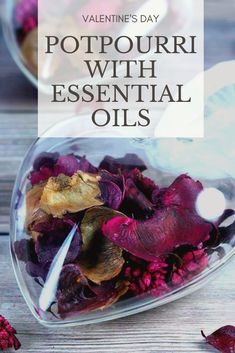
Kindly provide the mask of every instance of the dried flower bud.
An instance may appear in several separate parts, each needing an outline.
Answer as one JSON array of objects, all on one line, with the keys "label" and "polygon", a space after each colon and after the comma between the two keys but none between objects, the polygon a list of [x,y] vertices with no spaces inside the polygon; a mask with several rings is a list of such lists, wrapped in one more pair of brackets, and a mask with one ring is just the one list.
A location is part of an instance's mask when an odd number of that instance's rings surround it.
[{"label": "dried flower bud", "polygon": [[19,341],[16,337],[16,335],[15,337],[16,331],[3,316],[0,315],[0,350],[5,350],[11,348],[15,348],[13,349],[17,350],[19,349],[21,345]]}]

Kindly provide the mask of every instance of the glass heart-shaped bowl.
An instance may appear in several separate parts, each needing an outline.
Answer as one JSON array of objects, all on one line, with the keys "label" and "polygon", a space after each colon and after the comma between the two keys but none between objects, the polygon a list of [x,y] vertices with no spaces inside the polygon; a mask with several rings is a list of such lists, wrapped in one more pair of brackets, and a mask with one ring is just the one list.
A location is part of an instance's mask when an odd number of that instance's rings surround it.
[{"label": "glass heart-shaped bowl", "polygon": [[[90,324],[118,318],[144,311],[170,302],[191,293],[206,284],[228,263],[235,251],[235,225],[234,221],[235,197],[235,178],[223,170],[222,157],[212,163],[222,173],[211,176],[210,148],[205,148],[199,169],[199,179],[193,162],[201,159],[190,149],[193,168],[187,167],[176,173],[174,165],[166,171],[158,166],[157,145],[159,140],[118,138],[51,138],[51,132],[58,134],[74,128],[78,121],[76,117],[54,125],[52,130],[33,144],[24,159],[16,180],[12,198],[11,213],[11,250],[15,274],[22,293],[32,313],[40,323],[49,326]],[[180,160],[187,160],[188,144],[198,141],[178,141],[186,146],[181,150]]]}]

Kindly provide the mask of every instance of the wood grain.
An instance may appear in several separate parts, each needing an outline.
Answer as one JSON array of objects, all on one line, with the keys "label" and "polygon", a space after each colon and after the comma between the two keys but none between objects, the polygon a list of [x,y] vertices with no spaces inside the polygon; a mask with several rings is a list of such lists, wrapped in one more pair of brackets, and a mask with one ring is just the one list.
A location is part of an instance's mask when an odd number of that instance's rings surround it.
[{"label": "wood grain", "polygon": [[144,313],[105,323],[65,329],[48,329],[41,326],[31,315],[17,287],[10,262],[8,237],[0,237],[0,281],[1,285],[0,298],[0,313],[7,316],[18,331],[23,353],[79,353],[125,353],[193,353],[212,352],[213,350],[205,344],[200,334],[202,328],[206,333],[210,333],[222,325],[235,324],[234,307],[235,290],[234,271],[235,259],[229,264],[224,272],[215,280],[205,288],[178,301]]}]

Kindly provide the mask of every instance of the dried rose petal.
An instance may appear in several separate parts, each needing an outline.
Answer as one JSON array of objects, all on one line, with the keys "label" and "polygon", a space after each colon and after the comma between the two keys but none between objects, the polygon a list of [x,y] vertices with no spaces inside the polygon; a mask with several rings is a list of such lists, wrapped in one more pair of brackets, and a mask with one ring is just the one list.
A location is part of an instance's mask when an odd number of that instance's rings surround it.
[{"label": "dried rose petal", "polygon": [[48,272],[50,268],[50,263],[43,264],[41,263],[28,261],[26,264],[26,271],[28,274],[30,276],[36,279],[37,278],[41,278],[45,283],[47,276]]},{"label": "dried rose petal", "polygon": [[105,221],[114,217],[119,213],[104,207],[93,207],[86,212],[81,224],[81,230],[83,242],[83,254],[81,254],[81,259],[79,260],[79,264],[81,271],[87,278],[95,283],[100,284],[101,282],[109,280],[115,277],[120,273],[124,263],[124,260],[122,256],[122,250],[101,234],[101,226]]},{"label": "dried rose petal", "polygon": [[117,174],[112,174],[109,172],[105,170],[101,170],[100,169],[99,174],[101,177],[101,181],[104,182],[112,182],[117,185],[120,189],[122,193],[122,194],[124,198],[125,190],[125,180],[123,175]]},{"label": "dried rose petal", "polygon": [[134,182],[130,177],[126,181],[126,185],[125,202],[127,202],[128,206],[128,207],[132,213],[136,212],[135,210],[137,209],[137,212],[144,212],[144,214],[148,215],[148,214],[152,213],[153,209],[153,205],[152,203],[145,195],[142,191],[140,191]]},{"label": "dried rose petal", "polygon": [[134,255],[149,261],[153,261],[160,256],[167,255],[179,246],[187,244],[194,246],[198,246],[202,242],[208,239],[212,226],[197,215],[193,201],[197,198],[197,193],[201,189],[201,185],[186,176],[181,176],[164,192],[162,208],[157,209],[151,218],[145,221],[138,221],[131,218],[126,218],[119,216],[106,222],[102,227],[103,234],[117,245]]},{"label": "dried rose petal", "polygon": [[37,255],[35,251],[35,243],[33,239],[27,240],[28,239],[23,239],[19,241],[16,241],[14,245],[15,249],[16,255],[19,261],[22,261],[26,263],[26,270],[28,274],[32,277],[37,278],[41,278],[45,280],[49,269],[49,265],[47,263],[44,267],[44,265],[39,263]]},{"label": "dried rose petal", "polygon": [[[15,251],[18,259],[26,263],[26,270],[31,277],[39,277],[45,280],[51,263],[74,224],[73,220],[65,218],[63,219],[50,218],[47,222],[42,222],[34,225],[34,231],[38,233],[36,240],[30,239],[23,239],[20,241],[15,242]],[[78,230],[74,237],[66,257],[65,263],[69,263],[75,261],[78,256],[81,249],[81,236]]]},{"label": "dried rose petal", "polygon": [[35,160],[33,166],[33,171],[29,174],[29,179],[32,185],[35,185],[46,181],[52,176],[54,176],[54,167],[59,156],[59,154],[58,153],[54,153],[42,152]]},{"label": "dried rose petal", "polygon": [[[58,252],[60,248],[70,231],[73,225],[68,222],[64,219],[59,219],[53,218],[49,222],[37,224],[34,229],[38,232],[43,234],[38,236],[35,245],[35,249],[39,263],[46,265],[47,263],[51,263]],[[67,254],[65,260],[65,264],[73,262],[77,258],[79,253],[81,249],[81,236],[78,230],[74,236]]]},{"label": "dried rose petal", "polygon": [[57,177],[50,178],[44,188],[42,196],[40,202],[40,208],[44,210],[47,213],[59,218],[63,216],[66,212],[75,213],[84,210],[93,206],[98,206],[104,203],[101,199],[101,194],[99,184],[100,177],[96,175],[85,173],[80,171],[71,177],[66,176],[62,174]]},{"label": "dried rose petal", "polygon": [[38,184],[42,182],[46,182],[50,177],[55,177],[61,174],[68,176],[72,176],[74,174],[79,170],[81,165],[79,160],[72,154],[59,156],[59,153],[50,153],[44,152],[37,157],[34,163],[33,167],[33,171],[29,174],[29,179],[32,185]]},{"label": "dried rose petal", "polygon": [[195,204],[198,194],[203,190],[203,186],[199,181],[195,181],[187,175],[181,175],[167,188],[163,194],[162,198],[162,202],[164,206],[170,206],[174,205],[185,209],[195,210]]},{"label": "dried rose petal", "polygon": [[21,346],[21,344],[15,335],[16,334],[17,334],[16,330],[14,329],[4,317],[0,315],[0,350],[6,350],[10,348],[15,348],[13,349],[18,350]]},{"label": "dried rose petal", "polygon": [[110,172],[110,173],[117,174],[121,171],[129,171],[133,169],[137,168],[141,171],[142,171],[146,170],[146,166],[144,162],[135,154],[130,153],[121,158],[116,158],[116,159],[110,156],[106,156],[99,166],[99,169],[104,169]]},{"label": "dried rose petal", "polygon": [[106,222],[102,227],[102,233],[117,245],[136,256],[144,259],[147,261],[154,261],[160,256],[167,255],[180,245],[189,244],[197,246],[207,238],[211,229],[211,225],[205,222],[198,216],[187,210],[180,210],[176,208],[164,208],[166,209],[156,211],[152,218],[146,221],[141,222],[133,219],[120,216],[114,218]]},{"label": "dried rose petal", "polygon": [[66,264],[68,265],[64,265],[62,271],[60,275],[59,284],[58,288],[59,288],[60,291],[65,291],[74,283],[78,284],[79,286],[83,285],[86,286],[88,285],[88,281],[86,279],[82,274],[80,270],[80,267],[76,264]]},{"label": "dried rose petal", "polygon": [[103,170],[102,170],[98,173],[101,177],[101,179],[99,184],[100,186],[102,199],[105,201],[105,205],[112,209],[117,210],[120,206],[123,200],[125,192],[125,185],[124,176],[112,174],[107,171]]},{"label": "dried rose petal", "polygon": [[160,190],[153,180],[143,175],[140,170],[136,168],[129,173],[127,174],[127,178],[131,178],[134,182],[137,187],[149,200],[153,202],[153,194],[156,196]]},{"label": "dried rose petal", "polygon": [[[79,265],[84,276],[93,282],[97,284],[101,284],[101,282],[109,280],[117,276],[121,271],[124,261],[122,254],[122,250],[109,241],[103,239],[106,238],[101,234],[95,238],[96,242],[94,242],[93,248],[91,248],[89,253],[84,254],[84,259],[79,260]],[[95,249],[95,244],[97,246]]]},{"label": "dried rose petal", "polygon": [[45,167],[41,167],[40,171],[36,172],[32,172],[29,178],[30,181],[33,186],[42,182],[44,182],[48,180],[52,175],[53,177],[53,170],[51,168]]},{"label": "dried rose petal", "polygon": [[154,198],[155,192],[159,192],[159,188],[154,182],[154,181],[147,177],[143,175],[139,169],[136,168],[132,170],[124,173],[126,186],[125,197],[120,209],[122,212],[132,218],[140,220],[148,219],[153,213],[154,207],[154,203],[155,199]]},{"label": "dried rose petal", "polygon": [[59,174],[63,174],[67,176],[71,176],[76,173],[79,169],[79,163],[76,157],[72,155],[67,155],[65,156],[60,156],[58,159],[54,168],[54,176],[58,176]]},{"label": "dried rose petal", "polygon": [[14,249],[16,254],[19,261],[22,261],[26,263],[28,261],[33,261],[37,260],[37,258],[34,247],[35,243],[33,239],[21,239],[20,241],[16,241],[14,244]]},{"label": "dried rose petal", "polygon": [[79,168],[78,168],[79,170],[87,173],[96,174],[98,173],[98,169],[91,164],[85,157],[85,156],[81,157],[78,157],[79,163]]},{"label": "dried rose petal", "polygon": [[70,317],[79,313],[86,312],[97,309],[103,309],[113,304],[123,295],[128,291],[128,284],[126,281],[120,282],[107,282],[99,286],[89,284],[88,282],[82,274],[78,265],[65,265],[60,276],[59,286],[57,291],[58,311],[62,318]]},{"label": "dried rose petal", "polygon": [[214,347],[215,348],[222,353],[235,353],[235,327],[233,326],[224,326],[212,334],[206,337],[202,330],[202,334],[204,338],[205,337],[207,343]]},{"label": "dried rose petal", "polygon": [[101,197],[104,202],[105,206],[115,210],[118,210],[123,200],[122,192],[118,186],[114,183],[110,181],[100,181],[99,185],[100,187],[101,193]]},{"label": "dried rose petal", "polygon": [[56,162],[59,157],[59,153],[54,153],[44,152],[39,155],[38,156],[34,161],[33,166],[33,170],[36,171],[40,171],[41,167],[44,167],[53,168]]},{"label": "dried rose petal", "polygon": [[194,277],[200,273],[207,268],[209,259],[207,254],[204,249],[197,249],[193,250],[187,251],[182,254],[178,254],[178,259],[173,254],[172,257],[176,260],[173,266],[172,273],[171,281],[173,286],[178,286],[186,283],[190,281]]}]

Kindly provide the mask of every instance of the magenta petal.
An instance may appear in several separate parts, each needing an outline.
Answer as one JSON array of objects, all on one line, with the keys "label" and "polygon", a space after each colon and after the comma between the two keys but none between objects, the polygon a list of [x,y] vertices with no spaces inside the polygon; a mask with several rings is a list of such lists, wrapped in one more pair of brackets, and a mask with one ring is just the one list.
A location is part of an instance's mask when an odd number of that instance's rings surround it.
[{"label": "magenta petal", "polygon": [[30,181],[32,185],[33,186],[42,182],[44,182],[48,180],[52,175],[53,177],[53,169],[52,169],[48,167],[41,167],[39,171],[34,171],[30,173],[29,178]]},{"label": "magenta petal", "polygon": [[201,183],[196,182],[186,175],[182,175],[176,179],[170,187],[164,190],[160,191],[161,197],[161,208],[157,209],[154,214],[150,219],[141,222],[131,218],[119,217],[113,218],[103,225],[102,230],[105,236],[106,236],[117,245],[134,255],[149,261],[153,261],[160,256],[167,255],[176,248],[182,245],[188,245],[197,246],[208,239],[212,226],[197,215],[195,211],[195,202],[198,194],[202,189]]},{"label": "magenta petal", "polygon": [[211,225],[205,222],[198,216],[187,210],[181,210],[177,208],[167,208],[157,211],[151,219],[142,222],[120,216],[114,218],[106,222],[102,227],[103,234],[106,236],[117,245],[134,255],[148,261],[154,261],[159,257],[170,253],[178,246],[186,244],[197,246],[207,238],[211,229]]},{"label": "magenta petal", "polygon": [[235,353],[235,327],[230,325],[223,327],[216,331],[212,334],[206,337],[202,331],[203,338],[204,336],[205,338],[207,343],[214,347],[215,348],[222,353]]},{"label": "magenta petal", "polygon": [[159,191],[159,187],[157,186],[153,180],[143,175],[140,170],[136,168],[129,173],[128,174],[126,178],[131,178],[138,188],[149,200],[153,201],[153,193],[155,196],[157,195]]},{"label": "magenta petal", "polygon": [[37,158],[35,160],[33,164],[33,170],[29,175],[29,179],[32,185],[34,185],[47,181],[50,177],[54,175],[54,167],[59,156],[59,155],[60,154],[56,153],[42,152],[44,153],[39,154]]},{"label": "magenta petal", "polygon": [[197,197],[199,194],[203,189],[203,188],[202,184],[198,181],[195,182],[193,179],[186,175],[181,175],[169,186],[163,194],[162,201],[165,206],[169,206],[171,205],[183,207],[184,209],[187,208],[193,210],[195,210],[195,204]]},{"label": "magenta petal", "polygon": [[57,161],[55,168],[55,176],[57,176],[60,174],[64,174],[68,176],[71,176],[77,172],[79,168],[79,163],[76,157],[72,155],[66,155],[64,156],[60,156]]},{"label": "magenta petal", "polygon": [[143,192],[138,189],[136,185],[132,179],[128,178],[126,181],[126,188],[125,199],[133,204],[141,210],[147,213],[147,214],[153,210],[153,205],[145,195]]},{"label": "magenta petal", "polygon": [[84,162],[79,161],[74,155],[63,155],[61,156],[57,153],[45,153],[40,154],[37,158],[34,163],[34,167],[33,171],[29,174],[29,179],[32,185],[38,184],[38,183],[47,181],[50,177],[54,176],[58,176],[60,174],[64,174],[68,176],[72,176],[75,173],[82,167],[84,167]]}]

